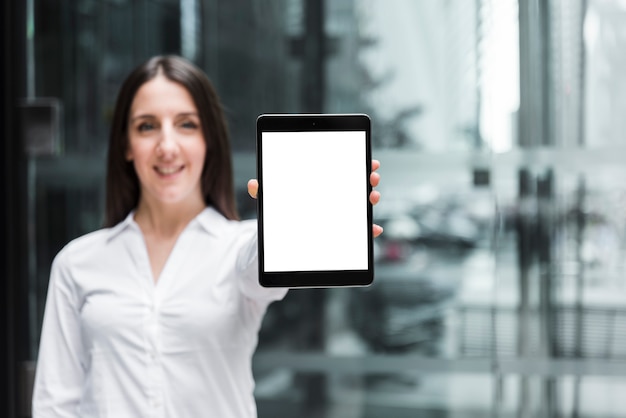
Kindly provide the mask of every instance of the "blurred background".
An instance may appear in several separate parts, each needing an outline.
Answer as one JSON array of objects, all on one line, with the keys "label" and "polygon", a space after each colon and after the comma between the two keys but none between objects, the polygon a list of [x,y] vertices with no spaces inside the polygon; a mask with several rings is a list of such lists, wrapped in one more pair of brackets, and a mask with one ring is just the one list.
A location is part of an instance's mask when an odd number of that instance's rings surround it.
[{"label": "blurred background", "polygon": [[239,209],[244,219],[256,217],[255,204],[245,193],[246,180],[255,176],[255,120],[258,114],[276,112],[366,112],[373,120],[373,157],[381,161],[381,201],[373,213],[386,232],[375,241],[376,277],[371,287],[324,290],[292,290],[284,300],[270,306],[262,327],[254,367],[259,417],[371,418],[382,417],[626,417],[626,385],[626,162],[626,2],[621,0],[287,0],[5,0],[3,7],[3,65],[1,209],[2,274],[2,403],[8,406],[7,417],[29,417],[32,382],[51,260],[65,242],[102,226],[104,199],[104,165],[110,120],[119,85],[131,68],[154,54],[173,53],[188,57],[208,73],[225,104],[232,134]]}]

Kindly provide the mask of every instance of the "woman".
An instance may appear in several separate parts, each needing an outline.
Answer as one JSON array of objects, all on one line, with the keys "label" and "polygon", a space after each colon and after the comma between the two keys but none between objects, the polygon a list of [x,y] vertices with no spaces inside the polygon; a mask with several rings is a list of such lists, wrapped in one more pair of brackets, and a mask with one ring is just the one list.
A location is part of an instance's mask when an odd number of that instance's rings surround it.
[{"label": "woman", "polygon": [[[235,206],[230,150],[226,125],[218,97],[205,74],[194,65],[176,56],[154,57],[134,70],[121,87],[112,123],[107,166],[106,227],[70,242],[56,257],[52,267],[43,326],[33,398],[33,417],[234,417],[255,417],[251,363],[261,321],[268,304],[284,297],[286,289],[265,289],[258,285],[256,251],[256,224],[251,221],[239,222]],[[252,179],[248,184],[248,192],[254,198],[259,185]],[[369,197],[373,204],[380,198],[376,191]],[[370,180],[374,187],[379,183],[375,172]],[[375,225],[375,236],[383,231]]]}]

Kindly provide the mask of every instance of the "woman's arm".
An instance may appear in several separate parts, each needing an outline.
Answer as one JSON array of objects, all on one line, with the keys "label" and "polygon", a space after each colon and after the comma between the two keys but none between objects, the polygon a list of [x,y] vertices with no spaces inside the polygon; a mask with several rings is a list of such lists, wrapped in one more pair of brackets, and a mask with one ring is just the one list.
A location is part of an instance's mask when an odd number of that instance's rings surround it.
[{"label": "woman's arm", "polygon": [[33,399],[33,418],[60,417],[78,417],[78,407],[82,392],[84,380],[84,368],[85,354],[81,337],[79,317],[79,305],[77,295],[67,268],[66,252],[62,251],[53,261],[46,303],[36,371]]},{"label": "woman's arm", "polygon": [[269,303],[284,298],[287,292],[286,288],[267,288],[263,287],[259,284],[258,271],[258,243],[256,222],[252,221],[241,221],[242,231],[238,239],[241,239],[242,245],[237,258],[237,270],[241,279],[239,283],[240,289],[244,295],[251,299]]}]

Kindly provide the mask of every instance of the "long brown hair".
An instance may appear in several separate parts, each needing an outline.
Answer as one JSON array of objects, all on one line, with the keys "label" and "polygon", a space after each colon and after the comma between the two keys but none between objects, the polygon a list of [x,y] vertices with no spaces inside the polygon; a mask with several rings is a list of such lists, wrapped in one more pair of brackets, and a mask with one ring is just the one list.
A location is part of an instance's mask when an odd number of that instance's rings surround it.
[{"label": "long brown hair", "polygon": [[219,98],[212,84],[206,75],[192,63],[178,56],[155,56],[137,67],[131,72],[122,85],[117,99],[111,127],[107,162],[106,187],[105,227],[111,227],[123,220],[138,204],[140,193],[140,184],[132,163],[125,158],[128,147],[128,124],[130,109],[136,93],[143,84],[157,76],[160,70],[165,77],[184,86],[190,93],[197,108],[207,148],[201,180],[201,188],[205,203],[212,206],[229,219],[239,219],[234,196],[232,161],[227,124]]}]

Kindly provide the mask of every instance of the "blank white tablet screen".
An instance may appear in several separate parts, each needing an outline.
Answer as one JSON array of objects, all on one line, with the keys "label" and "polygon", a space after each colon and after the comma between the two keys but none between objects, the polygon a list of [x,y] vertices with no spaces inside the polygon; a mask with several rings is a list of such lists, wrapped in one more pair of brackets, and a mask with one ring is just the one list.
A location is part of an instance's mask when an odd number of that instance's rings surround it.
[{"label": "blank white tablet screen", "polygon": [[367,187],[366,133],[362,131],[318,131],[314,132],[262,132],[262,185],[264,252],[264,268],[266,272],[343,270],[368,270]]}]

